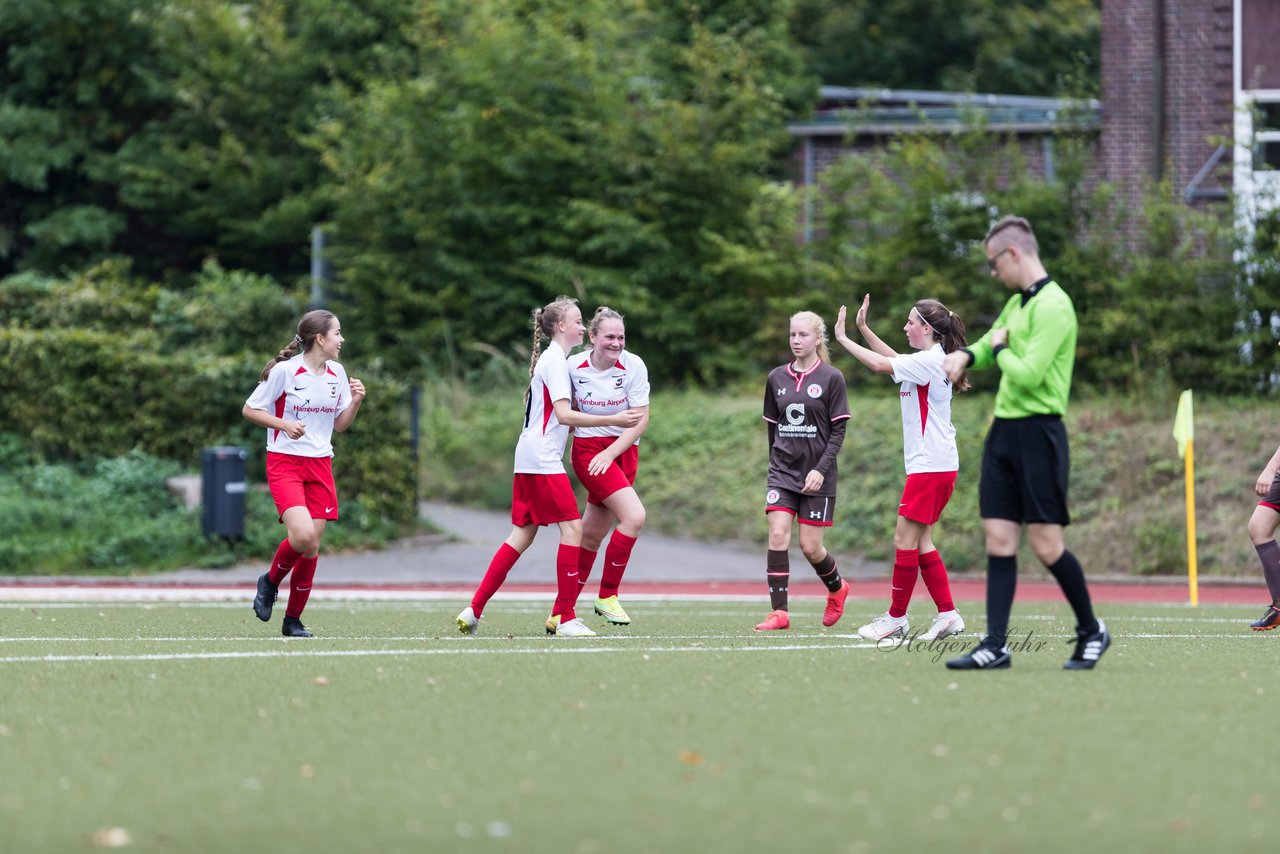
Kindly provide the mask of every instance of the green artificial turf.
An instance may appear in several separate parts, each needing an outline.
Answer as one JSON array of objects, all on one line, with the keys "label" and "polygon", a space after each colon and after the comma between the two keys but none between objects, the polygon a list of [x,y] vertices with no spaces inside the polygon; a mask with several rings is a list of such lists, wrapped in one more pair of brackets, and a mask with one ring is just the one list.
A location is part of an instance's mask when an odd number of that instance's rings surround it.
[{"label": "green artificial turf", "polygon": [[750,629],[767,611],[760,603],[627,601],[632,627],[603,627],[596,639],[551,638],[542,633],[546,602],[498,597],[474,639],[458,635],[451,619],[465,602],[312,603],[305,618],[317,638],[285,641],[243,604],[13,605],[0,608],[0,852],[60,852],[121,845],[136,851],[356,851],[601,852],[740,851],[875,852],[937,847],[948,852],[1262,850],[1278,828],[1270,751],[1277,637],[1246,630],[1255,609],[1128,605],[1103,608],[1116,642],[1094,672],[1063,672],[1071,621],[1062,605],[1018,602],[1011,628],[1026,643],[1007,672],[948,672],[938,660],[968,647],[981,627],[981,603],[960,603],[971,627],[964,643],[879,650],[854,633],[876,611],[860,601],[836,628],[821,629],[819,600],[793,602],[793,630],[761,636]]}]

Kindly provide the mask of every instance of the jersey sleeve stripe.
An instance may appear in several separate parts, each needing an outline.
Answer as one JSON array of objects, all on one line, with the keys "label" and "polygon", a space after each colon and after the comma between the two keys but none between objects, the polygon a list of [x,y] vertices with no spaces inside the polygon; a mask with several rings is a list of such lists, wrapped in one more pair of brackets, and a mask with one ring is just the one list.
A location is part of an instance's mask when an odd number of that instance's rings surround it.
[{"label": "jersey sleeve stripe", "polygon": [[928,399],[929,391],[929,384],[917,385],[917,394],[921,426],[921,435],[924,436],[929,414],[929,403]]}]

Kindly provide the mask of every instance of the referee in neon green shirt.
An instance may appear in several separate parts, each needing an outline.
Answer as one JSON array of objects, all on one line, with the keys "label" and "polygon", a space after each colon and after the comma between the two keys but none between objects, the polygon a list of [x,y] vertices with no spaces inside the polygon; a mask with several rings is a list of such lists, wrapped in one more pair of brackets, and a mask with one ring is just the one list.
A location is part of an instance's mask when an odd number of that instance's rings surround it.
[{"label": "referee in neon green shirt", "polygon": [[1064,528],[1068,523],[1069,446],[1064,422],[1073,371],[1078,323],[1069,295],[1045,271],[1034,232],[1027,219],[1006,215],[985,235],[984,246],[991,275],[1015,291],[988,332],[972,346],[949,353],[943,363],[952,382],[958,381],[963,371],[995,367],[1001,372],[992,425],[985,442],[980,480],[980,511],[984,526],[988,566],[987,607],[988,629],[983,641],[963,656],[946,662],[950,669],[997,669],[1011,666],[1008,627],[1017,581],[1017,554],[1024,526],[1034,553],[1057,580],[1077,619],[1077,641],[1074,653],[1063,666],[1068,669],[1092,669],[1111,642],[1106,626],[1094,616],[1088,587],[1078,559],[1065,547]]}]

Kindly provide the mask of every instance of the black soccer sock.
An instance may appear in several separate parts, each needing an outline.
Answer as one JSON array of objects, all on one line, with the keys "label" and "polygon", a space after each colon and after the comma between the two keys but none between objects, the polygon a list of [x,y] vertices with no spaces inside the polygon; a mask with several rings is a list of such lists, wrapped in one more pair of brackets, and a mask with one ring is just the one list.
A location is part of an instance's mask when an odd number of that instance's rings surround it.
[{"label": "black soccer sock", "polygon": [[1078,629],[1088,634],[1098,631],[1098,624],[1092,609],[1090,596],[1083,571],[1077,559],[1069,550],[1064,550],[1063,554],[1055,564],[1047,567],[1057,581],[1071,607],[1075,613]]},{"label": "black soccer sock", "polygon": [[789,553],[785,550],[775,550],[769,549],[767,555],[767,578],[772,609],[786,611],[788,607],[789,561]]},{"label": "black soccer sock", "polygon": [[983,644],[994,647],[1002,647],[1008,642],[1008,624],[1016,590],[1017,574],[1017,556],[1007,557],[988,555],[987,600],[987,617],[988,623],[987,636]]},{"label": "black soccer sock", "polygon": [[834,593],[840,591],[842,584],[842,580],[837,568],[834,558],[828,550],[824,558],[816,563],[810,561],[818,576],[830,592]]},{"label": "black soccer sock", "polygon": [[1264,578],[1271,596],[1273,607],[1280,604],[1280,545],[1275,539],[1254,547],[1262,563]]}]

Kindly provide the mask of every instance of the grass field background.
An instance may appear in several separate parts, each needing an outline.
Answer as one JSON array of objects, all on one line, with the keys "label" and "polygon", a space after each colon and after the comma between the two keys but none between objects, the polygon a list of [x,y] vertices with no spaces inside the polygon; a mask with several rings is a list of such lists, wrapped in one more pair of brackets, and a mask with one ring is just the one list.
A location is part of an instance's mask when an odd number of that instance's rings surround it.
[{"label": "grass field background", "polygon": [[1274,637],[1246,630],[1257,608],[1111,605],[1104,610],[1116,642],[1094,672],[1063,672],[1072,621],[1059,603],[1018,602],[1011,629],[1025,643],[1008,672],[948,672],[939,661],[969,646],[982,626],[980,603],[960,603],[971,624],[963,644],[879,649],[854,634],[877,605],[858,601],[837,628],[820,628],[820,600],[793,602],[793,631],[759,636],[750,628],[763,614],[759,601],[628,601],[635,624],[586,639],[549,638],[542,630],[546,602],[500,596],[487,610],[479,638],[457,636],[451,620],[463,602],[313,603],[306,620],[321,637],[287,641],[256,620],[243,602],[146,605],[48,602],[0,609],[0,852],[60,852],[110,846],[149,851],[501,851],[571,854],[618,851],[900,851],[923,845],[954,851],[1262,851],[1277,831],[1271,707],[1276,699]]}]

